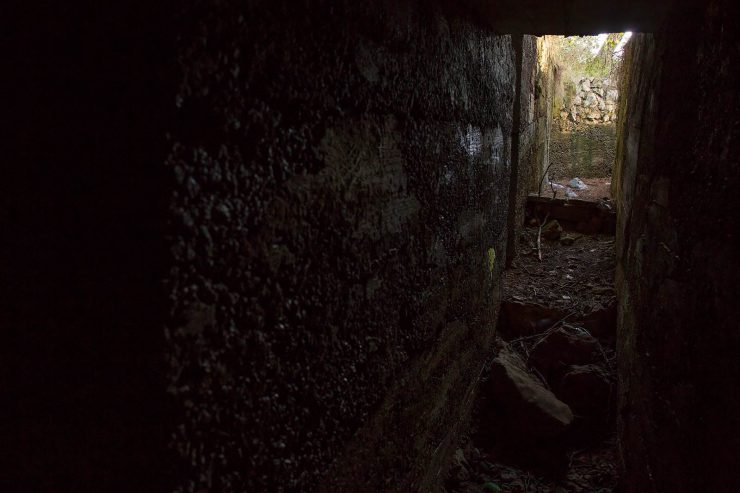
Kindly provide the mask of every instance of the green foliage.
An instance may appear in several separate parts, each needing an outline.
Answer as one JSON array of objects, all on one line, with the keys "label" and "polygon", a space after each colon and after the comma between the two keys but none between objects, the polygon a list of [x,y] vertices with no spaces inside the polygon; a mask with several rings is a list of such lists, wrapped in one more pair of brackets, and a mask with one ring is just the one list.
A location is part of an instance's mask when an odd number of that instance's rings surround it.
[{"label": "green foliage", "polygon": [[609,34],[596,55],[587,62],[585,66],[585,75],[597,77],[605,77],[611,74],[619,62],[619,54],[616,53],[616,49],[625,33],[612,33]]},{"label": "green foliage", "polygon": [[579,36],[567,37],[557,36],[554,40],[559,52],[559,63],[574,79],[586,76],[593,77],[607,77],[617,68],[621,55],[616,49],[625,33],[611,33],[599,48],[598,36]]}]

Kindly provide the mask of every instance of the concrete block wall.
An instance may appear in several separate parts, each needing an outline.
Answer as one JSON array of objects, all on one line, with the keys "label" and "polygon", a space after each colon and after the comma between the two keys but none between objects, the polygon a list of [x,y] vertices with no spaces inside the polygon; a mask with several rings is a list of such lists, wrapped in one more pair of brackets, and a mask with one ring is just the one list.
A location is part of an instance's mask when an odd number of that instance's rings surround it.
[{"label": "concrete block wall", "polygon": [[167,168],[175,184],[169,198],[168,238],[171,264],[165,281],[169,299],[166,341],[170,395],[176,412],[170,448],[178,458],[177,491],[292,491],[318,488],[328,491],[414,491],[437,483],[472,399],[473,387],[494,334],[506,238],[514,77],[511,38],[487,33],[453,11],[414,2],[314,2],[308,5],[225,2],[185,10],[179,53],[181,76]]},{"label": "concrete block wall", "polygon": [[507,250],[507,264],[514,260],[517,253],[518,238],[524,225],[524,207],[528,193],[539,192],[540,183],[547,183],[542,178],[549,164],[550,154],[553,98],[555,93],[556,68],[552,46],[547,36],[539,37],[528,35],[514,36],[515,44],[519,50],[520,55],[517,63],[520,67],[519,97],[516,101],[515,123],[516,127],[513,139],[515,143],[514,158],[517,163],[510,185],[509,231],[513,232],[509,239]]},{"label": "concrete block wall", "polygon": [[436,484],[464,421],[495,327],[506,238],[514,81],[512,39],[487,32],[461,12],[426,2],[227,2],[201,2],[56,7],[19,20],[10,37],[19,48],[8,59],[14,70],[9,164],[1,184],[2,266],[3,392],[9,398],[0,443],[0,489],[12,491],[291,491],[316,489],[354,491],[411,490]]}]

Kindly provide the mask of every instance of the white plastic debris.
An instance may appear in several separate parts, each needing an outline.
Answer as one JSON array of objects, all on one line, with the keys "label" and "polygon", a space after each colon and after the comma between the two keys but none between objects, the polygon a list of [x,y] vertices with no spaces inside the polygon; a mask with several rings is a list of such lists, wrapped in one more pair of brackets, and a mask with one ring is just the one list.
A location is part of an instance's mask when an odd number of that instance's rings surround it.
[{"label": "white plastic debris", "polygon": [[579,196],[571,189],[572,188],[567,187],[566,188],[565,193],[566,197],[571,198],[575,198]]},{"label": "white plastic debris", "polygon": [[576,177],[569,182],[570,187],[577,190],[583,190],[589,187],[583,182],[583,181]]},{"label": "white plastic debris", "polygon": [[562,189],[566,187],[564,186],[554,182],[549,182],[550,186],[555,189]]}]

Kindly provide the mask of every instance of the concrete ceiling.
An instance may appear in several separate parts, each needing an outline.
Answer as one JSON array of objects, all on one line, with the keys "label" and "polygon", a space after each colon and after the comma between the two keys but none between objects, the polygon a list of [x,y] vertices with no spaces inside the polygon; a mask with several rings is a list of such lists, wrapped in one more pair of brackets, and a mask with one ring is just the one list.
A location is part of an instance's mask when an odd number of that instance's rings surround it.
[{"label": "concrete ceiling", "polygon": [[483,23],[500,33],[541,35],[546,34],[581,35],[626,31],[651,32],[656,30],[667,9],[677,8],[681,5],[689,3],[689,0],[496,0],[461,0],[468,10]]}]

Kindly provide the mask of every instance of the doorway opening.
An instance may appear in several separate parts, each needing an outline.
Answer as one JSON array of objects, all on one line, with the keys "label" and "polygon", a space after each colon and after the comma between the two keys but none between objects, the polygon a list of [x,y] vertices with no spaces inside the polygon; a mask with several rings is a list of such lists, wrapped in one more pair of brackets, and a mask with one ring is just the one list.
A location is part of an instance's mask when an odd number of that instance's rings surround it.
[{"label": "doorway opening", "polygon": [[624,49],[631,32],[575,37],[553,36],[521,37],[518,111],[515,116],[518,161],[512,181],[509,250],[513,253],[507,261],[496,349],[481,381],[469,435],[455,456],[446,486],[448,491],[573,492],[613,491],[618,484],[616,417],[616,347],[617,301],[615,289],[616,243],[616,210],[612,194],[619,114],[620,77]]},{"label": "doorway opening", "polygon": [[556,77],[554,81],[553,109],[548,160],[546,190],[538,189],[538,194],[549,193],[562,198],[595,201],[612,199],[611,187],[616,147],[616,123],[618,118],[619,75],[624,53],[624,47],[632,36],[631,32],[602,34],[595,36],[550,36],[557,61]]}]

